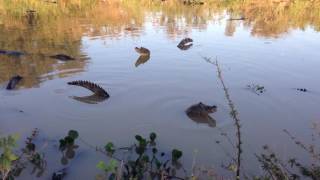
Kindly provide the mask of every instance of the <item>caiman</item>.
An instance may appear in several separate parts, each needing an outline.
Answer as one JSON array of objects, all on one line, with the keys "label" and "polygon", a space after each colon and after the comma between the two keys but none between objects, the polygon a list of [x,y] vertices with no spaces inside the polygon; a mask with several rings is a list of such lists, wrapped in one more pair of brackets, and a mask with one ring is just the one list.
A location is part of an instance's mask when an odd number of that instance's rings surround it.
[{"label": "caiman", "polygon": [[139,47],[135,47],[135,51],[137,52],[142,56],[150,56],[150,50],[146,48],[142,47],[138,48]]},{"label": "caiman", "polygon": [[15,76],[14,76],[10,79],[8,84],[6,88],[7,90],[11,90],[15,89],[16,85],[24,78],[21,76],[17,75]]},{"label": "caiman", "polygon": [[205,123],[209,125],[210,127],[214,127],[216,126],[216,122],[209,114],[213,113],[217,111],[217,106],[212,106],[206,105],[201,102],[197,103],[199,104],[195,104],[189,107],[186,111],[187,116],[192,120],[198,123]]},{"label": "caiman", "polygon": [[193,41],[191,38],[184,38],[184,39],[180,41],[180,42],[177,46],[178,48],[182,50],[186,50],[190,48],[193,44],[192,45]]},{"label": "caiman", "polygon": [[70,85],[74,85],[83,87],[93,92],[95,96],[100,97],[107,98],[111,97],[110,96],[103,88],[96,84],[88,81],[77,80],[79,81],[72,81],[67,83]]}]

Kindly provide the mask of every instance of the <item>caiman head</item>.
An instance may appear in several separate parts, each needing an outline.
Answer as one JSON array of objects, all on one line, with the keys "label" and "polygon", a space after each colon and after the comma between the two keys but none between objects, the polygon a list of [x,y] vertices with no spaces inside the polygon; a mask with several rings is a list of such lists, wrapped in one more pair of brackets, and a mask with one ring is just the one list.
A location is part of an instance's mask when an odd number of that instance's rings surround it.
[{"label": "caiman head", "polygon": [[200,107],[204,110],[209,113],[213,113],[217,111],[217,106],[213,105],[214,106],[209,106],[204,104],[201,102],[199,102],[198,106],[199,104],[199,108]]}]

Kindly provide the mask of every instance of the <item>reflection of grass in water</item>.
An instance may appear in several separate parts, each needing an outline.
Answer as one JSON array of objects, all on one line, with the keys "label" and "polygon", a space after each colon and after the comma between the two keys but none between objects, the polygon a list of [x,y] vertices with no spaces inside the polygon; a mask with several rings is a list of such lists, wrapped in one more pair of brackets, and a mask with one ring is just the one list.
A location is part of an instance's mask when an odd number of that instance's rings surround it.
[{"label": "reflection of grass in water", "polygon": [[24,1],[16,0],[4,0],[1,4],[0,9],[4,10],[5,13],[19,17],[24,16],[27,10],[35,10],[38,14],[43,15],[49,16],[52,18],[60,16],[71,15],[77,14],[82,11],[89,10],[93,8],[96,2],[96,0],[89,0],[83,1],[79,0],[57,1],[57,3],[52,3],[48,1],[30,0],[22,0]]},{"label": "reflection of grass in water", "polygon": [[[111,25],[116,28],[121,24],[125,25],[133,23],[137,26],[142,26],[145,20],[145,12],[150,12],[150,15],[160,17],[159,25],[165,25],[170,36],[175,33],[183,34],[185,30],[191,30],[187,27],[195,27],[205,29],[207,24],[215,17],[224,14],[225,10],[231,17],[238,17],[243,16],[247,18],[243,22],[243,24],[252,28],[252,34],[258,36],[275,37],[288,32],[292,29],[306,29],[309,25],[319,32],[320,28],[320,0],[308,1],[275,2],[270,0],[254,1],[253,0],[243,1],[238,0],[224,1],[208,0],[205,6],[185,6],[178,0],[169,1],[133,0],[122,0],[124,1],[113,0],[102,3],[95,0],[85,1],[78,0],[66,1],[60,1],[56,4],[32,0],[19,1],[11,0],[5,0],[0,3],[1,15],[9,15],[16,18],[23,18],[27,9],[33,9],[37,11],[37,19],[41,22],[53,22],[60,19],[69,17],[76,18],[84,17],[89,19],[94,27],[100,27],[106,24]],[[240,23],[234,23],[228,22],[226,29],[227,34],[232,36],[235,31],[235,26],[239,26]],[[3,17],[0,17],[1,21],[3,22]]]}]

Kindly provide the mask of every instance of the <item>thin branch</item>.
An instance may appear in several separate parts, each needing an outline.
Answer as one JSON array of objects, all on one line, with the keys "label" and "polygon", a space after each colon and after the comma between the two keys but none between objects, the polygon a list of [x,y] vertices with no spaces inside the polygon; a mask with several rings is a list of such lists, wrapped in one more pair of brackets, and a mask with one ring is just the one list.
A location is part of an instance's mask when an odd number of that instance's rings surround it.
[{"label": "thin branch", "polygon": [[237,162],[236,179],[240,179],[240,175],[241,157],[242,150],[241,145],[242,143],[241,138],[241,134],[240,127],[241,129],[240,120],[234,104],[232,100],[231,99],[228,89],[223,79],[222,72],[219,64],[217,59],[217,57],[215,62],[212,62],[210,58],[205,57],[201,57],[207,62],[216,66],[217,70],[218,77],[223,87],[224,93],[225,93],[225,97],[228,103],[230,110],[230,114],[235,123],[237,140],[237,146],[236,144],[237,154]]}]

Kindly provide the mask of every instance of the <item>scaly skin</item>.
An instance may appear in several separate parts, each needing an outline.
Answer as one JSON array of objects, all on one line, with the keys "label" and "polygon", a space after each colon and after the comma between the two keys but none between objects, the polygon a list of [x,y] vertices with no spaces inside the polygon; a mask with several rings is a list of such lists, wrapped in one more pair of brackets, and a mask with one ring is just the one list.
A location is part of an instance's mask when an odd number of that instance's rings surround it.
[{"label": "scaly skin", "polygon": [[217,111],[217,107],[215,106],[210,106],[206,105],[201,102],[197,104],[195,104],[189,107],[186,111],[187,116],[192,120],[198,123],[205,123],[209,125],[211,127],[215,127],[216,125],[216,121],[208,114],[213,113]]},{"label": "scaly skin", "polygon": [[150,55],[150,50],[146,49],[148,48],[140,47],[141,48],[135,47],[135,51],[137,52],[141,55],[146,56]]},{"label": "scaly skin", "polygon": [[87,81],[77,80],[79,81],[72,81],[67,83],[70,85],[74,85],[83,87],[93,92],[94,94],[95,95],[101,97],[106,97],[106,98],[110,97],[108,93],[102,88],[98,85],[94,83]]},{"label": "scaly skin", "polygon": [[191,38],[185,38],[182,40],[181,41],[177,46],[178,48],[182,50],[186,50],[190,48],[193,44],[192,45],[193,41]]}]

